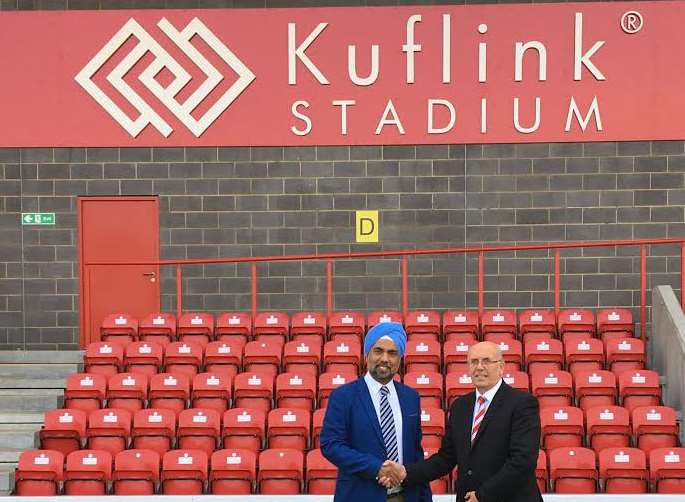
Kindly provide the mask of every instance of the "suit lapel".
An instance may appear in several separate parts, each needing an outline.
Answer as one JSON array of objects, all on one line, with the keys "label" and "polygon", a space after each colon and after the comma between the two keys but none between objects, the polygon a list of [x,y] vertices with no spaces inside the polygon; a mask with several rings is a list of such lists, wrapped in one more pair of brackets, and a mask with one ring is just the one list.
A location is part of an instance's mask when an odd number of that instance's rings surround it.
[{"label": "suit lapel", "polygon": [[[472,447],[475,447],[478,441],[483,434],[497,409],[505,398],[505,396],[509,389],[509,387],[503,380],[501,385],[487,409],[473,443]],[[475,402],[475,392],[474,394],[474,404]]]},{"label": "suit lapel", "polygon": [[396,390],[401,411],[402,419],[402,432],[401,430],[403,452],[405,463],[407,458],[407,453],[411,443],[409,435],[410,431],[407,425],[409,422],[405,390],[398,382],[394,382],[394,386]]},{"label": "suit lapel", "polygon": [[368,387],[363,377],[357,378],[357,391],[361,407],[364,409],[368,416],[369,421],[379,440],[384,449],[385,445],[383,438],[378,419],[370,394]]},{"label": "suit lapel", "polygon": [[463,417],[465,430],[464,439],[465,437],[465,442],[464,447],[467,451],[471,449],[471,432],[473,420],[473,411],[475,403],[475,398],[476,392],[474,391],[466,397],[466,403],[465,416]]}]

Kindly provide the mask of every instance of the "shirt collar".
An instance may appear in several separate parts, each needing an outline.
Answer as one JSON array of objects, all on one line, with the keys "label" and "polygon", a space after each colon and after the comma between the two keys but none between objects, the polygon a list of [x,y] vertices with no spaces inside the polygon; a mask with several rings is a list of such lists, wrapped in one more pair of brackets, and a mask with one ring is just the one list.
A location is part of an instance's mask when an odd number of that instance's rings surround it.
[{"label": "shirt collar", "polygon": [[477,389],[476,392],[476,400],[477,400],[479,396],[483,395],[488,403],[491,403],[495,395],[501,386],[503,381],[501,378],[500,379],[496,385],[484,393],[482,395]]},{"label": "shirt collar", "polygon": [[[367,372],[364,377],[364,379],[370,392],[373,394],[379,394],[380,390],[383,385],[372,377],[368,371]],[[391,394],[394,390],[394,386],[392,378],[386,385]]]}]

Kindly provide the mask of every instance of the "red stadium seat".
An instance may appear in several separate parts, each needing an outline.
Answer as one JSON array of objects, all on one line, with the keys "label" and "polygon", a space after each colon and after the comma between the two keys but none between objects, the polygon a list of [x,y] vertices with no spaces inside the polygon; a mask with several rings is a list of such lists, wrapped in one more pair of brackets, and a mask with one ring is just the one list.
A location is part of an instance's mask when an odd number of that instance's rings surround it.
[{"label": "red stadium seat", "polygon": [[85,449],[72,452],[66,457],[66,466],[64,474],[64,495],[86,495],[93,496],[106,495],[107,491],[107,486],[111,479],[112,467],[112,456],[110,452],[99,450]]},{"label": "red stadium seat", "polygon": [[99,374],[77,373],[68,376],[66,380],[64,395],[64,407],[68,409],[79,409],[87,412],[96,409],[102,408],[104,400],[106,396],[106,376]]},{"label": "red stadium seat", "polygon": [[314,404],[316,396],[316,376],[306,373],[302,374],[287,372],[289,373],[281,373],[276,379],[276,406],[279,408],[298,408],[309,412],[314,409]]},{"label": "red stadium seat", "polygon": [[648,453],[655,448],[671,448],[679,446],[679,430],[676,420],[675,409],[664,406],[656,406],[652,407],[638,407],[633,410],[631,420],[634,438],[634,445]]},{"label": "red stadium seat", "polygon": [[547,456],[544,450],[540,449],[539,452],[536,466],[535,475],[539,490],[542,494],[548,492],[549,476],[547,465]]},{"label": "red stadium seat", "polygon": [[307,493],[311,495],[318,494],[334,494],[335,490],[337,474],[337,467],[324,457],[319,449],[313,449],[306,454],[306,473]]},{"label": "red stadium seat", "polygon": [[630,412],[637,407],[642,406],[657,406],[661,404],[661,391],[658,372],[643,369],[639,370],[625,371],[618,376],[619,392],[622,405]]},{"label": "red stadium seat", "polygon": [[206,453],[208,457],[218,447],[219,443],[221,428],[220,420],[221,416],[215,409],[203,408],[192,408],[180,412],[178,416],[177,445],[178,448],[189,450],[200,450]]},{"label": "red stadium seat", "polygon": [[309,339],[305,340],[295,340],[285,343],[283,350],[283,364],[285,372],[306,373],[318,377],[320,366],[321,368],[322,341],[315,339]]},{"label": "red stadium seat", "polygon": [[527,391],[525,392],[530,392],[530,383],[528,374],[522,371],[505,371],[502,377],[504,381],[508,385],[517,389]]},{"label": "red stadium seat", "polygon": [[349,370],[342,372],[324,372],[319,377],[318,387],[319,389],[317,399],[320,407],[326,407],[330,393],[336,388],[346,383],[348,383],[358,378],[357,374]]},{"label": "red stadium seat", "polygon": [[606,448],[599,452],[599,460],[600,482],[604,485],[604,493],[619,493],[623,494],[648,493],[648,478],[647,461],[645,453],[641,450],[636,448]]},{"label": "red stadium seat", "polygon": [[227,340],[211,342],[205,348],[205,372],[219,372],[232,378],[239,372],[242,364],[243,350],[243,343],[241,339]]},{"label": "red stadium seat", "polygon": [[329,330],[329,336],[333,339],[337,339],[340,341],[348,341],[352,340],[361,341],[366,329],[366,323],[364,317],[360,312],[347,311],[336,312],[329,316],[328,322]]},{"label": "red stadium seat", "polygon": [[444,391],[443,378],[441,374],[436,372],[413,372],[404,374],[403,382],[414,389],[419,393],[422,408],[443,408]]},{"label": "red stadium seat", "polygon": [[597,331],[599,336],[606,341],[608,337],[630,337],[634,336],[634,328],[633,317],[631,311],[627,309],[617,309],[606,309],[600,310],[597,314]]},{"label": "red stadium seat", "polygon": [[300,341],[314,340],[322,343],[327,335],[327,320],[325,315],[319,312],[300,312],[293,314],[291,322],[290,334],[293,340]]},{"label": "red stadium seat", "polygon": [[403,317],[401,312],[394,310],[379,310],[370,312],[367,317],[367,329],[370,329],[374,326],[380,323],[388,322],[403,323]]},{"label": "red stadium seat", "polygon": [[206,408],[215,410],[221,415],[228,409],[231,397],[232,382],[231,377],[224,373],[207,372],[195,375],[192,382],[191,401],[192,408]]},{"label": "red stadium seat", "polygon": [[469,374],[464,372],[455,372],[453,373],[449,373],[445,376],[446,406],[448,410],[454,400],[459,397],[473,391],[475,387]]},{"label": "red stadium seat", "polygon": [[[430,482],[430,487],[433,495],[447,494],[449,491],[449,474],[437,479]],[[438,449],[434,448],[424,448],[424,459],[427,459],[436,453],[437,453]]]},{"label": "red stadium seat", "polygon": [[268,413],[267,422],[267,442],[269,448],[290,448],[303,451],[308,448],[311,428],[311,412],[296,408],[275,408]]},{"label": "red stadium seat", "polygon": [[157,343],[163,347],[169,343],[176,340],[176,331],[177,327],[176,318],[173,314],[165,313],[153,313],[148,315],[140,321],[138,331],[140,341]]},{"label": "red stadium seat", "polygon": [[250,314],[242,312],[228,312],[220,314],[216,319],[215,330],[215,338],[220,342],[233,343],[237,343],[241,346],[245,345],[252,337],[252,319]]},{"label": "red stadium seat", "polygon": [[237,375],[234,379],[234,406],[241,408],[253,408],[262,410],[266,413],[270,410],[272,406],[274,387],[274,378],[271,374],[259,372],[245,372]]},{"label": "red stadium seat", "polygon": [[256,409],[234,408],[226,411],[223,416],[223,420],[222,439],[224,448],[241,449],[246,449],[252,451],[260,451],[265,442],[266,420],[266,413],[262,410]]},{"label": "red stadium seat", "polygon": [[607,368],[619,376],[623,371],[644,369],[646,358],[644,344],[641,339],[620,337],[606,341],[606,352]]},{"label": "red stadium seat", "polygon": [[132,447],[136,449],[143,449],[155,451],[160,457],[172,448],[176,434],[176,415],[173,410],[165,409],[157,409],[152,408],[136,411],[133,417],[133,424],[131,432],[132,443]]},{"label": "red stadium seat", "polygon": [[531,383],[531,388],[532,392],[538,399],[541,408],[550,407],[556,408],[566,406],[571,406],[573,403],[573,378],[569,372],[557,370],[555,371],[547,371],[539,369],[532,372]]},{"label": "red stadium seat", "polygon": [[214,337],[214,318],[212,314],[200,312],[190,312],[181,315],[178,320],[177,331],[178,340],[181,342],[197,344],[204,348]]},{"label": "red stadium seat", "polygon": [[578,371],[574,376],[574,385],[577,405],[584,410],[594,406],[612,406],[616,404],[617,394],[616,376],[612,373],[607,371]]},{"label": "red stadium seat", "polygon": [[160,493],[167,495],[201,495],[204,490],[204,485],[208,477],[208,459],[206,453],[200,450],[187,450],[180,449],[176,450],[172,450],[164,454],[162,463],[161,482],[161,488]]},{"label": "red stadium seat", "polygon": [[443,332],[446,342],[452,340],[451,334],[471,334],[473,339],[478,338],[480,331],[480,323],[479,316],[477,311],[465,311],[449,310],[444,312],[442,320]]},{"label": "red stadium seat", "polygon": [[263,312],[256,315],[254,322],[254,332],[255,340],[262,341],[274,340],[281,343],[281,345],[285,343],[289,335],[289,319],[287,314],[282,312]]},{"label": "red stadium seat", "polygon": [[555,312],[548,310],[542,310],[530,309],[521,311],[518,315],[519,334],[525,343],[528,339],[530,334],[543,334],[551,338],[556,334],[556,325]]},{"label": "red stadium seat", "polygon": [[650,477],[654,487],[655,492],[661,494],[685,494],[685,448],[655,448],[649,452]]},{"label": "red stadium seat", "polygon": [[145,374],[125,373],[120,373],[109,378],[107,386],[107,390],[108,408],[126,409],[132,413],[143,408],[148,397],[148,378]]},{"label": "red stadium seat", "polygon": [[405,327],[409,340],[416,339],[425,339],[437,342],[439,341],[441,331],[440,316],[438,312],[431,310],[416,310],[408,312],[405,321]]},{"label": "red stadium seat", "polygon": [[169,409],[175,412],[176,414],[186,408],[190,395],[190,379],[184,374],[161,373],[151,376],[148,395],[150,408],[160,408]]},{"label": "red stadium seat", "polygon": [[211,456],[210,463],[209,490],[212,495],[250,495],[253,491],[253,487],[256,481],[256,473],[257,469],[256,462],[257,457],[255,452],[247,449],[222,449],[214,452]]},{"label": "red stadium seat", "polygon": [[539,370],[548,371],[562,370],[564,360],[563,345],[561,341],[557,339],[549,339],[551,340],[530,341],[525,343],[524,347],[525,359],[526,365],[529,373]]},{"label": "red stadium seat", "polygon": [[429,448],[438,449],[441,445],[442,439],[445,433],[445,413],[441,408],[431,407],[424,407],[422,406],[420,418],[421,423],[422,437],[421,445],[424,449]]},{"label": "red stadium seat", "polygon": [[325,416],[326,408],[319,408],[314,411],[312,415],[312,448],[320,448],[320,435],[323,425],[323,421]]},{"label": "red stadium seat", "polygon": [[407,341],[404,359],[404,366],[405,372],[440,372],[441,360],[441,347],[439,342],[435,340],[418,339],[414,338]]},{"label": "red stadium seat", "polygon": [[259,455],[259,466],[258,479],[259,493],[263,495],[274,494],[300,494],[303,481],[304,461],[304,456],[302,451],[287,449],[268,449],[263,451]]},{"label": "red stadium seat", "polygon": [[195,375],[201,371],[203,360],[203,347],[196,343],[183,341],[169,343],[165,349],[164,360],[165,372],[175,374],[183,374],[190,379]]},{"label": "red stadium seat", "polygon": [[88,439],[88,448],[92,450],[102,450],[107,451],[113,456],[127,448],[129,439],[131,434],[132,416],[130,411],[123,409],[118,409],[106,408],[91,411],[88,416],[88,424],[86,432]]},{"label": "red stadium seat", "polygon": [[566,363],[569,372],[573,374],[577,371],[584,370],[593,371],[602,370],[604,367],[604,346],[599,339],[584,336],[581,338],[567,338],[564,342],[564,348]]},{"label": "red stadium seat", "polygon": [[124,364],[126,371],[133,373],[141,373],[150,376],[160,372],[163,362],[164,345],[153,342],[145,341],[129,343],[125,349]]},{"label": "red stadium seat", "polygon": [[77,409],[64,410],[58,409],[56,410],[50,410],[45,412],[43,425],[39,432],[40,444],[41,449],[46,450],[55,450],[60,452],[65,456],[72,452],[80,449],[82,438],[86,438],[87,413]]},{"label": "red stadium seat", "polygon": [[593,450],[585,448],[574,448],[563,447],[552,450],[548,453],[550,478],[554,493],[595,493],[597,489],[598,474],[596,468],[596,456]]},{"label": "red stadium seat", "polygon": [[502,354],[505,365],[504,364],[505,371],[520,371],[523,367],[523,352],[522,343],[518,340],[512,338],[496,342]]},{"label": "red stadium seat", "polygon": [[594,337],[595,331],[595,319],[594,314],[591,310],[585,309],[568,309],[559,311],[557,319],[558,331],[563,339],[567,333],[584,333]]},{"label": "red stadium seat", "polygon": [[580,408],[569,406],[561,407],[548,407],[540,409],[541,433],[541,438],[542,446],[548,451],[561,447],[571,447],[576,448],[582,446],[584,435],[583,414]]},{"label": "red stadium seat", "polygon": [[490,340],[489,334],[509,334],[512,338],[516,336],[517,332],[517,321],[515,312],[512,310],[497,309],[493,310],[484,311],[481,316],[481,328],[484,340]]},{"label": "red stadium seat", "polygon": [[20,454],[17,467],[15,471],[15,494],[19,496],[54,496],[58,494],[61,483],[63,479],[63,472],[64,456],[61,452],[52,450],[28,450]]},{"label": "red stadium seat", "polygon": [[124,346],[128,343],[135,341],[138,336],[138,320],[129,314],[125,313],[115,313],[105,317],[100,327],[100,337],[101,341],[113,342],[117,342]]},{"label": "red stadium seat", "polygon": [[443,345],[445,372],[448,374],[454,372],[460,372],[469,370],[467,360],[469,348],[478,342],[469,334],[452,333],[450,341],[445,341]]},{"label": "red stadium seat", "polygon": [[279,372],[281,364],[283,346],[278,340],[270,339],[249,342],[244,346],[243,358],[244,372],[251,372],[267,373],[275,377]]},{"label": "red stadium seat", "polygon": [[360,343],[352,340],[344,341],[340,341],[336,339],[328,342],[324,345],[323,352],[323,364],[325,372],[341,372],[359,374],[362,364],[361,347]]},{"label": "red stadium seat", "polygon": [[115,456],[114,463],[114,471],[112,475],[114,495],[125,496],[154,495],[158,481],[159,483],[160,461],[160,455],[154,451],[143,449],[133,449],[120,452]]},{"label": "red stadium seat", "polygon": [[599,452],[605,448],[613,447],[618,448],[625,448],[630,446],[631,429],[630,426],[630,416],[628,412],[625,408],[617,406],[599,406],[597,407],[592,407],[586,410],[586,427],[588,440],[586,444],[596,452]]},{"label": "red stadium seat", "polygon": [[100,374],[106,376],[110,376],[119,372],[123,366],[124,350],[120,344],[109,342],[94,342],[87,345],[84,360],[85,372],[95,374]]}]

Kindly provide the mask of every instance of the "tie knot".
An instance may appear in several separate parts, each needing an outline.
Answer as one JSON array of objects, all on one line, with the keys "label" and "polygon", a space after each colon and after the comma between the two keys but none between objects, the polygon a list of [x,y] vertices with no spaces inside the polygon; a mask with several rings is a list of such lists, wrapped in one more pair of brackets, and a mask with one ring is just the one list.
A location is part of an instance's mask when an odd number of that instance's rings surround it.
[{"label": "tie knot", "polygon": [[380,389],[381,394],[386,396],[389,394],[389,390],[387,386],[383,385]]},{"label": "tie knot", "polygon": [[483,395],[482,395],[478,397],[478,404],[482,406],[487,400]]}]

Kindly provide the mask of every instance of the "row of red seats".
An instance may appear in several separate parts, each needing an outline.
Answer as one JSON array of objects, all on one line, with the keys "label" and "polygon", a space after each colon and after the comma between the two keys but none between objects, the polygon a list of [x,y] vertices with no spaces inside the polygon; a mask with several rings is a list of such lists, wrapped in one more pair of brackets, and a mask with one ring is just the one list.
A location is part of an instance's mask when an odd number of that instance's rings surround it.
[{"label": "row of red seats", "polygon": [[426,334],[438,336],[453,333],[472,333],[476,334],[505,333],[522,336],[529,332],[546,332],[550,333],[583,332],[601,335],[606,332],[621,332],[630,337],[634,330],[632,314],[628,309],[600,309],[596,315],[589,309],[568,309],[560,311],[557,316],[553,311],[541,309],[530,309],[519,312],[503,309],[489,310],[480,315],[476,311],[450,310],[441,314],[432,310],[414,310],[404,316],[397,310],[373,311],[365,318],[361,312],[350,311],[336,312],[328,317],[320,312],[299,312],[290,317],[284,312],[261,312],[253,320],[249,314],[242,312],[227,312],[215,317],[211,314],[202,312],[184,313],[179,318],[167,313],[152,313],[139,321],[125,312],[107,315],[101,326],[101,340],[116,340],[126,343],[137,340],[167,343],[177,338],[187,341],[195,341],[203,345],[214,339],[222,340],[234,337],[250,338],[264,336],[294,337],[300,335],[314,335],[322,337],[340,335],[351,335],[362,336],[368,328],[382,322],[399,322],[404,324],[409,335]]}]

